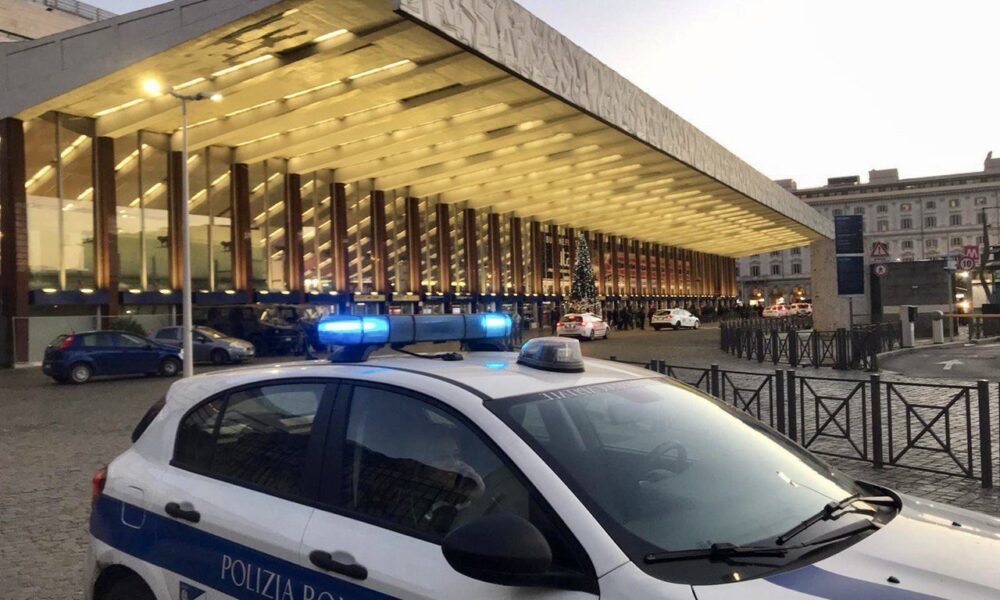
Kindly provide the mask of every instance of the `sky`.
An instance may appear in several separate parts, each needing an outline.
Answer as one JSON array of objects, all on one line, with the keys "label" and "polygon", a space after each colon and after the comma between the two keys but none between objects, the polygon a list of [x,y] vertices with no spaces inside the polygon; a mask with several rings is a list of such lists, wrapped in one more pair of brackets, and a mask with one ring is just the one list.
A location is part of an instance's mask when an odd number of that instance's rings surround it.
[{"label": "sky", "polygon": [[[771,179],[796,179],[800,188],[823,185],[828,177],[860,174],[864,182],[870,169],[898,168],[901,178],[981,170],[988,150],[1000,155],[1000,45],[995,41],[1000,15],[1000,0],[638,0],[519,0],[523,5]],[[118,13],[159,3],[147,0],[87,0],[92,4]]]}]

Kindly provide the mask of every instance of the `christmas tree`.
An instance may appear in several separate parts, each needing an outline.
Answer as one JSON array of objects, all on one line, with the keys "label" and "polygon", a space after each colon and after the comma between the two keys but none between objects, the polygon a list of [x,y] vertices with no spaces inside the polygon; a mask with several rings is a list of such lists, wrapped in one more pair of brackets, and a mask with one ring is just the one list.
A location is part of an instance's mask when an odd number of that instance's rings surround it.
[{"label": "christmas tree", "polygon": [[581,231],[576,240],[577,248],[570,297],[567,306],[567,312],[578,313],[591,312],[600,315],[600,308],[597,298],[597,287],[587,240]]}]

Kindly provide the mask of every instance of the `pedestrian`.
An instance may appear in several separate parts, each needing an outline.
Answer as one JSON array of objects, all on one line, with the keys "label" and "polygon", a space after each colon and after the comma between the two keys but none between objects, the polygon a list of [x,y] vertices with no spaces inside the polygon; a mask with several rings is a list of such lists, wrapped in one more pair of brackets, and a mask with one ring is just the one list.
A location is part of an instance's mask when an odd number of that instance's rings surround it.
[{"label": "pedestrian", "polygon": [[522,332],[521,321],[522,321],[519,310],[514,310],[511,317],[512,326],[511,337],[512,345],[520,345],[522,338]]},{"label": "pedestrian", "polygon": [[645,313],[641,305],[636,305],[635,317],[638,325],[640,329],[645,330]]}]

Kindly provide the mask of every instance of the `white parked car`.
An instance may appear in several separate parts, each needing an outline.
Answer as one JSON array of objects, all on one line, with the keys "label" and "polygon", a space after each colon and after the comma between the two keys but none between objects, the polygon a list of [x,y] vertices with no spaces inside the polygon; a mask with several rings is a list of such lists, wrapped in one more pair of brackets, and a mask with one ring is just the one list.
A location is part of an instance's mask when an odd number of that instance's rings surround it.
[{"label": "white parked car", "polygon": [[812,305],[809,303],[801,302],[799,303],[794,303],[790,305],[790,314],[796,316],[803,316],[812,315]]},{"label": "white parked car", "polygon": [[793,314],[787,304],[774,304],[763,309],[762,316],[766,318],[777,318],[790,316]]},{"label": "white parked car", "polygon": [[588,340],[601,339],[605,339],[609,337],[610,327],[602,318],[592,313],[584,313],[576,314],[570,313],[563,316],[557,324],[556,331],[557,336],[575,337]]},{"label": "white parked car", "polygon": [[650,321],[653,328],[657,331],[667,327],[678,329],[683,327],[696,329],[700,327],[700,320],[685,309],[678,308],[657,310],[653,315]]},{"label": "white parked car", "polygon": [[[1000,519],[901,494],[848,476],[755,419],[694,389],[641,368],[582,357],[578,340],[553,337],[531,339],[516,353],[483,350],[487,335],[505,341],[511,322],[502,315],[456,315],[456,319],[337,316],[320,324],[320,333],[349,363],[300,362],[224,371],[181,380],[143,418],[132,435],[133,445],[94,476],[84,596],[86,600],[346,599],[473,600],[819,600],[980,600],[1000,598]],[[475,351],[415,356],[371,355],[375,348],[447,339],[462,340]]]}]

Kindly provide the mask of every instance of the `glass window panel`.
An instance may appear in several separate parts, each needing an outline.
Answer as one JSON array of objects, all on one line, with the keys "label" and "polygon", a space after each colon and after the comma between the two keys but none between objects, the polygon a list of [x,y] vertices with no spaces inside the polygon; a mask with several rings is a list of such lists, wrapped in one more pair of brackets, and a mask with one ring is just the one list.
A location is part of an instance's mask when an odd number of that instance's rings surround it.
[{"label": "glass window panel", "polygon": [[233,289],[232,259],[231,180],[230,172],[231,162],[231,150],[227,148],[211,147],[208,151],[208,176],[209,180],[208,203],[208,213],[211,218],[209,233],[211,285],[212,290],[226,290]]},{"label": "glass window panel", "polygon": [[266,183],[267,201],[268,290],[286,290],[285,269],[287,236],[285,234],[285,162],[281,160],[268,160],[266,165],[267,169],[267,179]]},{"label": "glass window panel", "polygon": [[323,171],[316,174],[316,183],[313,191],[314,203],[317,207],[314,225],[316,231],[314,250],[317,262],[317,277],[319,281],[318,287],[325,291],[333,291],[332,226],[332,207],[331,186],[333,182],[331,171]]},{"label": "glass window panel", "polygon": [[318,173],[312,173],[301,178],[300,190],[302,214],[303,266],[303,281],[306,292],[319,291],[322,287],[318,272],[318,258],[317,245],[319,241],[317,234],[317,224],[321,216],[320,198],[321,184],[318,180]]},{"label": "glass window panel", "polygon": [[128,202],[131,208],[140,208],[144,271],[142,288],[152,290],[170,288],[169,256],[168,188],[167,183],[170,144],[168,135],[142,131],[140,137],[143,147],[139,157],[140,165],[139,196]]},{"label": "glass window panel", "polygon": [[52,240],[61,240],[60,221],[60,202],[58,194],[56,135],[56,114],[50,114],[31,120],[24,125],[26,172],[27,218],[29,231],[28,240],[28,253],[30,274],[29,285],[32,289],[58,288],[61,284],[61,250],[58,244],[53,244]]},{"label": "glass window panel", "polygon": [[189,155],[187,164],[189,179],[189,239],[190,243],[192,288],[196,290],[211,290],[211,213],[208,192],[209,175],[208,171],[209,167],[207,158],[208,148]]},{"label": "glass window panel", "polygon": [[450,231],[452,255],[451,260],[453,283],[456,291],[461,292],[468,289],[469,284],[465,260],[465,245],[468,239],[465,230],[462,209],[456,205],[449,205],[449,211]]},{"label": "glass window panel", "polygon": [[142,285],[142,221],[138,202],[131,204],[140,197],[139,186],[139,143],[140,133],[135,133],[114,140],[117,215],[116,216],[118,238],[117,244],[119,271],[119,285],[121,289],[140,289]]},{"label": "glass window panel", "polygon": [[422,225],[420,234],[422,242],[423,256],[421,279],[422,286],[430,286],[433,290],[450,291],[441,289],[441,276],[438,255],[438,247],[437,240],[438,232],[436,214],[438,202],[434,200],[424,200],[420,201],[421,213],[417,220]]},{"label": "glass window panel", "polygon": [[267,245],[266,238],[267,216],[267,208],[266,171],[264,163],[249,164],[248,174],[250,193],[250,217],[251,239],[252,285],[254,289],[263,290],[267,289],[268,276],[267,271]]}]

